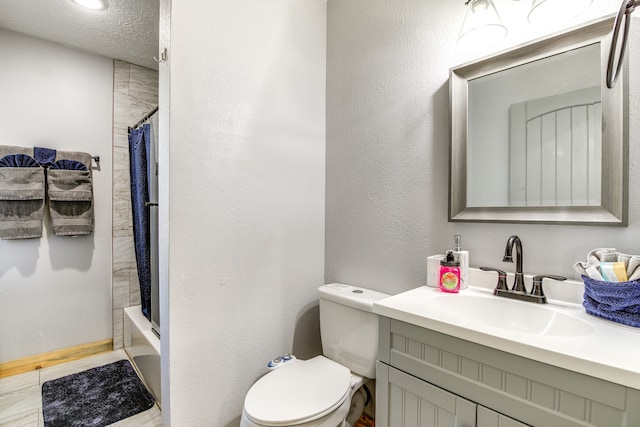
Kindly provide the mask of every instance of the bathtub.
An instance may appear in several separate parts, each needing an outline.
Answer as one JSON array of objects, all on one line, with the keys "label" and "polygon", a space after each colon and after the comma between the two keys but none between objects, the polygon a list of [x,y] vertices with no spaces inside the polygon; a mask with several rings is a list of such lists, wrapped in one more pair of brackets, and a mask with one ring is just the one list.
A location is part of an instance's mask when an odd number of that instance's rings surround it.
[{"label": "bathtub", "polygon": [[161,391],[160,344],[160,340],[153,332],[151,328],[151,323],[142,314],[140,306],[132,306],[124,309],[124,348],[147,387],[154,396],[158,404],[161,405]]}]

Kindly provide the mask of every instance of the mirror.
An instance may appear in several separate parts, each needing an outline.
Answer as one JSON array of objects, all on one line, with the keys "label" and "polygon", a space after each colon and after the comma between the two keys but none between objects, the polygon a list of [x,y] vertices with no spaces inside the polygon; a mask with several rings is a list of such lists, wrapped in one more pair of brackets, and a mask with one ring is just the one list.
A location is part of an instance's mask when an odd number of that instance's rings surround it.
[{"label": "mirror", "polygon": [[451,155],[449,221],[627,225],[628,167],[627,109],[628,95],[626,62],[621,84],[610,90],[603,84],[606,71],[606,61],[613,19],[607,18],[470,63],[450,69]]}]

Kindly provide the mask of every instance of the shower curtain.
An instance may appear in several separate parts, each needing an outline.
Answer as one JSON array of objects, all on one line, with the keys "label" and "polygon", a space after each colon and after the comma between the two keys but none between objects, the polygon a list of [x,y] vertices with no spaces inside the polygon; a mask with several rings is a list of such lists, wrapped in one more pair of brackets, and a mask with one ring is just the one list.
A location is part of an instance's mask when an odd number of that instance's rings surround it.
[{"label": "shower curtain", "polygon": [[137,269],[140,287],[142,312],[147,319],[151,320],[151,243],[150,220],[150,186],[151,178],[150,173],[154,168],[155,162],[151,164],[152,136],[152,129],[148,123],[139,128],[130,130],[129,139],[130,169],[130,177],[132,208],[134,241]]}]

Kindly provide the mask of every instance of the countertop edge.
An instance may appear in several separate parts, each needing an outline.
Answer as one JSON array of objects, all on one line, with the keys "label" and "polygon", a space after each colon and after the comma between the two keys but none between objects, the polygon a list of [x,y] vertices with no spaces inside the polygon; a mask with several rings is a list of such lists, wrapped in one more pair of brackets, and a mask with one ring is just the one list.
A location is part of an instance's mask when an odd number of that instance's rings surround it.
[{"label": "countertop edge", "polygon": [[[574,354],[546,348],[541,344],[523,343],[507,337],[472,329],[431,318],[404,310],[394,303],[394,296],[374,303],[373,313],[404,322],[509,353],[589,376],[636,389],[640,389],[640,358],[634,368],[604,363]],[[613,327],[625,328],[624,326],[614,324]],[[598,322],[609,322],[600,319],[594,320]],[[613,354],[616,349],[611,349]],[[607,329],[607,324],[603,329]]]}]

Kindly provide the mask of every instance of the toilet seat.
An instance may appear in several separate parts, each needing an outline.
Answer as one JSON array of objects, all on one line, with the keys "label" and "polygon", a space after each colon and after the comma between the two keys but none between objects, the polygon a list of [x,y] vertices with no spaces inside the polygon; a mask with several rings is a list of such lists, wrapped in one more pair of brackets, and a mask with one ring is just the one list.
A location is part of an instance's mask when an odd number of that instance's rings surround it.
[{"label": "toilet seat", "polygon": [[349,369],[323,356],[318,356],[309,360],[296,362],[288,366],[284,366],[265,375],[254,384],[246,395],[244,406],[244,412],[248,419],[256,424],[266,426],[284,426],[300,424],[321,418],[334,411],[343,404],[350,394],[351,374]]}]

